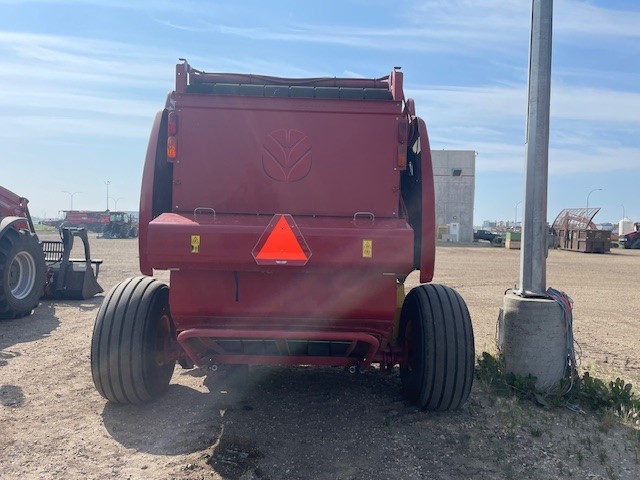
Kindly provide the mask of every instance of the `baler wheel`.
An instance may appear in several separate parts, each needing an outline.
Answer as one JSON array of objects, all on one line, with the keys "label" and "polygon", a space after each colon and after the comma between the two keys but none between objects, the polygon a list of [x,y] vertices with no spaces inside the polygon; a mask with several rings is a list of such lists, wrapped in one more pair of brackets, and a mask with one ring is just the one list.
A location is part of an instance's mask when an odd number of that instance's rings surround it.
[{"label": "baler wheel", "polygon": [[17,318],[29,315],[38,304],[43,292],[46,279],[45,273],[46,267],[44,254],[36,236],[28,232],[9,228],[0,239],[0,319]]},{"label": "baler wheel", "polygon": [[139,276],[127,279],[113,287],[106,296],[97,314],[91,346],[91,365],[93,380],[97,390],[105,398],[111,402],[125,404],[136,404],[148,401],[164,392],[167,388],[174,370],[175,360],[168,355],[168,349],[176,335],[170,315],[168,301],[169,287],[165,284],[150,277]]},{"label": "baler wheel", "polygon": [[428,284],[419,286],[411,290],[403,303],[400,319],[401,344],[404,348],[404,359],[400,371],[403,393],[407,400],[421,408],[440,411],[455,410],[464,404],[470,392],[473,380],[475,357],[473,333],[471,321],[467,307],[461,296],[455,290],[442,285]]}]

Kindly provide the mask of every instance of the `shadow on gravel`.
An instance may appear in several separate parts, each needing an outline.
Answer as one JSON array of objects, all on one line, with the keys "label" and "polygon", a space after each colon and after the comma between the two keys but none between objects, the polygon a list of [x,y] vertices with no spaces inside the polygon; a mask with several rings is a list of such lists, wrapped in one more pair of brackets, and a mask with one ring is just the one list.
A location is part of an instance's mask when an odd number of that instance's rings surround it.
[{"label": "shadow on gravel", "polygon": [[8,407],[14,408],[23,407],[25,399],[23,391],[21,387],[13,385],[0,385],[0,405]]},{"label": "shadow on gravel", "polygon": [[214,443],[218,437],[222,422],[220,407],[215,396],[207,393],[203,393],[185,386],[172,384],[166,393],[155,401],[141,405],[118,405],[106,402],[102,414],[104,425],[110,435],[123,446],[144,452],[160,455],[176,455],[192,453],[206,448]]},{"label": "shadow on gravel", "polygon": [[[186,454],[211,448],[207,462],[225,478],[238,478],[249,469],[253,469],[264,454],[259,448],[266,446],[278,446],[278,437],[295,438],[300,438],[300,444],[313,449],[314,439],[320,434],[327,439],[345,435],[349,422],[371,408],[367,404],[372,393],[399,408],[405,408],[394,381],[379,373],[365,374],[350,374],[341,369],[292,367],[255,367],[248,373],[234,371],[232,375],[222,369],[205,377],[205,385],[211,392],[203,393],[182,385],[171,384],[165,395],[150,403],[142,405],[117,405],[106,402],[102,415],[105,428],[114,439],[127,448],[159,455],[175,455]],[[173,375],[204,376],[201,370],[178,371]],[[361,439],[353,438],[350,442],[354,456],[358,451],[358,443]],[[376,418],[369,417],[372,424],[384,424],[384,416]]]},{"label": "shadow on gravel", "polygon": [[41,306],[47,304],[54,304],[59,307],[75,308],[82,312],[97,311],[102,303],[104,297],[103,293],[86,300],[67,300],[63,299],[47,300],[41,302]]},{"label": "shadow on gravel", "polygon": [[[226,392],[226,400],[219,439],[212,447],[206,462],[223,478],[233,480],[244,478],[363,478],[365,460],[357,461],[364,451],[369,451],[378,442],[383,442],[388,428],[394,417],[417,411],[412,407],[407,407],[401,398],[396,375],[387,375],[374,370],[366,374],[350,374],[340,368],[302,367],[254,367],[246,378],[240,378],[241,386],[233,387],[234,382],[210,376],[205,384],[213,393]],[[371,467],[372,472],[378,471],[380,462],[376,461]]]},{"label": "shadow on gravel", "polygon": [[50,302],[41,302],[31,315],[22,318],[9,320],[0,320],[0,367],[4,366],[14,357],[20,356],[20,352],[9,350],[13,345],[39,340],[45,337],[58,328],[60,322],[56,314],[56,307]]}]

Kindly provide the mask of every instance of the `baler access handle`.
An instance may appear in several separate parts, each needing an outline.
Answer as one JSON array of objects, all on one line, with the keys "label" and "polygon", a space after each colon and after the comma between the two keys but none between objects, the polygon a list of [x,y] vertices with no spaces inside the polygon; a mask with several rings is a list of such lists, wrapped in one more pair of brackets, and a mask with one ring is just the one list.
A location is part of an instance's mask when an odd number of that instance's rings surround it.
[{"label": "baler access handle", "polygon": [[198,207],[194,209],[193,213],[194,217],[197,217],[198,213],[211,212],[212,212],[214,218],[216,217],[216,213],[215,209],[208,207]]},{"label": "baler access handle", "polygon": [[353,221],[355,226],[357,224],[358,218],[364,218],[369,220],[371,224],[375,223],[375,214],[371,212],[355,212],[353,216]]}]

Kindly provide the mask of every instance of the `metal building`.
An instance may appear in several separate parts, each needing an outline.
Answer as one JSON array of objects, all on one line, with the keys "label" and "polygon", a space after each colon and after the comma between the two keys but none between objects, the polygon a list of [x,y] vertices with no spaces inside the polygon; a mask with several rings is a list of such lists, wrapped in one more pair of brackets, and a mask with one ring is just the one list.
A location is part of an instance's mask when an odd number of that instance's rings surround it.
[{"label": "metal building", "polygon": [[476,152],[471,150],[432,150],[432,156],[436,206],[436,222],[439,227],[448,225],[450,233],[457,231],[457,240],[461,242],[473,242],[473,222],[475,183],[475,162]]}]

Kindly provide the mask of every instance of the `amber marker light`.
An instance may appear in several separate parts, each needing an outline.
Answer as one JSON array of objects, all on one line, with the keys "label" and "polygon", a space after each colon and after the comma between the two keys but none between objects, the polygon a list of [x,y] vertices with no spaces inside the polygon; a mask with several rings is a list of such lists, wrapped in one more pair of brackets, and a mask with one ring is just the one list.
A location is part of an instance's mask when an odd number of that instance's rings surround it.
[{"label": "amber marker light", "polygon": [[167,140],[167,157],[170,159],[175,159],[177,155],[177,145],[176,138],[173,136],[169,136]]}]

